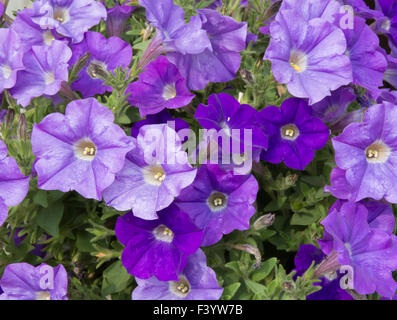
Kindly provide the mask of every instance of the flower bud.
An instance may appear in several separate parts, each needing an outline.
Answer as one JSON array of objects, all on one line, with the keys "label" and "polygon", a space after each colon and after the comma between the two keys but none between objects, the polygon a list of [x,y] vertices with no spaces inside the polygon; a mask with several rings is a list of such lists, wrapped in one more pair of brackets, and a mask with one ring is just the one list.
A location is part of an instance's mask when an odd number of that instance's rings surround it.
[{"label": "flower bud", "polygon": [[264,215],[259,218],[254,222],[253,226],[255,230],[258,230],[269,227],[270,226],[274,223],[275,218],[275,214],[271,213],[269,213]]},{"label": "flower bud", "polygon": [[74,67],[74,71],[76,75],[77,74],[85,67],[87,63],[90,59],[91,55],[90,52],[87,52],[79,58]]},{"label": "flower bud", "polygon": [[15,116],[15,111],[12,109],[8,109],[7,113],[5,117],[5,128],[8,129],[8,128],[12,127]]},{"label": "flower bud", "polygon": [[18,123],[18,127],[17,131],[18,139],[25,141],[26,141],[27,133],[27,123],[25,115],[23,113],[19,115]]}]

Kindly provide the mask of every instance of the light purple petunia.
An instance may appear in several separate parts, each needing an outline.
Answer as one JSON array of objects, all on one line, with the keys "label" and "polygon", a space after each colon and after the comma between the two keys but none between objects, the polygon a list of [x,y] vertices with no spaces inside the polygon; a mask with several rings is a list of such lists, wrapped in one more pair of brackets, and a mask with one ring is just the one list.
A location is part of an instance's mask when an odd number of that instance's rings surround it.
[{"label": "light purple petunia", "polygon": [[210,41],[210,47],[199,53],[195,54],[183,54],[183,52],[169,52],[167,56],[171,62],[175,64],[187,81],[189,89],[198,90],[204,89],[209,82],[226,82],[234,79],[241,63],[241,57],[240,52],[244,50],[246,46],[247,30],[247,24],[244,22],[238,22],[232,18],[227,16],[222,16],[218,11],[207,9],[197,10],[202,26],[205,31]]},{"label": "light purple petunia", "polygon": [[[397,187],[395,181],[397,174],[397,165],[396,161],[397,149],[396,139],[397,135],[397,130],[394,124],[397,118],[397,110],[396,105],[386,101],[380,104],[371,107],[366,111],[363,123],[353,123],[346,127],[340,135],[332,139],[333,144],[335,151],[335,161],[338,168],[335,172],[333,185],[329,191],[333,191],[333,194],[342,194],[348,190],[346,197],[352,201],[358,201],[367,197],[379,200],[383,198],[392,203],[397,203]],[[336,189],[343,188],[340,192]]]},{"label": "light purple petunia", "polygon": [[338,17],[337,16],[340,12],[341,4],[334,0],[320,0],[322,1],[314,0],[283,0],[279,11],[285,11],[283,10],[293,9],[297,11],[297,14],[299,14],[307,21],[316,18],[321,18],[326,20],[332,23],[334,23]]},{"label": "light purple petunia", "polygon": [[48,46],[34,46],[27,52],[23,55],[23,62],[25,69],[19,72],[15,86],[9,91],[18,103],[25,107],[30,103],[31,99],[44,95],[55,95],[61,88],[61,83],[68,80],[68,61],[70,60],[72,53],[68,46],[61,41],[55,40]]},{"label": "light purple petunia", "polygon": [[186,212],[195,223],[197,227],[204,230],[204,235],[202,246],[209,246],[214,244],[220,240],[224,234],[228,234],[234,230],[247,230],[250,226],[250,218],[255,214],[255,208],[253,204],[256,200],[258,189],[258,184],[253,175],[235,175],[231,172],[225,172],[215,165],[202,165],[199,169],[195,181],[190,186],[183,190],[175,201],[176,205],[184,212]]},{"label": "light purple petunia", "polygon": [[[384,296],[389,297],[393,296],[397,288],[397,284],[392,276],[392,271],[397,270],[397,240],[396,236],[390,233],[390,225],[386,231],[384,225],[371,226],[369,211],[366,206],[359,203],[346,202],[339,206],[335,206],[330,210],[329,214],[322,222],[326,233],[324,243],[321,239],[319,242],[321,248],[328,256],[327,264],[331,264],[333,260],[343,266],[348,266],[352,267],[353,285],[354,290],[361,294],[373,294],[375,291]],[[380,219],[378,215],[376,220]],[[381,213],[380,216],[385,215]]]},{"label": "light purple petunia", "polygon": [[125,30],[127,21],[131,16],[132,12],[138,7],[129,5],[127,5],[131,2],[127,1],[121,5],[117,5],[107,10],[106,30],[109,37],[115,36],[120,38]]},{"label": "light purple petunia", "polygon": [[267,150],[262,152],[261,159],[273,163],[279,163],[283,161],[290,168],[302,170],[311,162],[314,156],[314,151],[322,148],[326,145],[329,135],[329,129],[318,119],[312,116],[310,107],[308,105],[306,100],[295,98],[289,98],[282,103],[280,108],[273,106],[266,107],[260,113],[263,124],[272,134],[269,139],[269,146]]},{"label": "light purple petunia", "polygon": [[35,167],[38,177],[38,187],[45,190],[59,190],[63,192],[74,190],[87,198],[101,199],[102,191],[114,182],[115,176],[123,167],[127,152],[131,150],[133,146],[132,138],[128,137],[120,127],[113,123],[114,119],[113,113],[106,107],[100,104],[94,98],[72,101],[66,108],[65,115],[58,113],[52,113],[48,115],[38,124],[34,125],[32,133],[32,150],[36,157]]},{"label": "light purple petunia", "polygon": [[12,88],[15,84],[17,80],[17,73],[24,69],[24,66],[22,62],[23,54],[21,50],[21,42],[20,38],[16,32],[11,29],[6,28],[2,28],[0,31],[0,50],[2,54],[0,56],[0,93],[7,89]]},{"label": "light purple petunia", "polygon": [[118,239],[126,248],[123,251],[121,258],[123,264],[129,273],[138,278],[145,279],[155,276],[159,281],[178,281],[178,274],[183,270],[186,265],[188,256],[199,250],[203,235],[203,231],[197,228],[185,213],[180,210],[175,206],[171,206],[158,213],[159,219],[150,221],[141,219],[136,217],[130,212],[118,218],[115,231]]},{"label": "light purple petunia", "polygon": [[182,150],[181,140],[175,131],[166,124],[154,124],[141,127],[135,147],[127,155],[124,167],[116,176],[114,183],[105,190],[103,194],[106,203],[120,211],[132,209],[135,216],[149,220],[157,219],[158,217],[156,212],[169,206],[180,193],[185,188],[192,183],[196,175],[197,170],[189,164],[186,152]]},{"label": "light purple petunia", "polygon": [[387,68],[384,74],[384,80],[388,82],[390,84],[395,88],[397,89],[397,52],[392,52],[392,54],[387,56],[387,60],[388,64]]},{"label": "light purple petunia", "polygon": [[75,64],[81,56],[88,52],[90,53],[90,58],[87,63],[78,75],[80,77],[71,84],[71,88],[81,92],[84,98],[90,97],[96,94],[102,94],[108,91],[112,91],[112,87],[103,85],[104,80],[103,79],[104,75],[119,67],[125,68],[129,66],[132,56],[132,49],[129,43],[126,42],[117,37],[106,38],[98,32],[90,31],[85,34],[83,41],[72,46],[73,55],[70,64]]},{"label": "light purple petunia", "polygon": [[155,61],[151,62],[139,76],[139,80],[128,85],[126,93],[131,93],[127,99],[130,104],[139,108],[142,118],[148,114],[155,114],[166,108],[169,109],[176,109],[188,105],[195,96],[187,89],[185,80],[180,74],[175,65],[169,62],[165,56],[159,56]]},{"label": "light purple petunia", "polygon": [[2,226],[8,215],[8,207],[17,205],[24,199],[28,192],[29,188],[29,176],[25,177],[21,172],[14,158],[7,156],[7,148],[4,142],[0,140],[0,226]]},{"label": "light purple petunia", "polygon": [[324,18],[313,18],[309,20],[297,9],[280,10],[270,27],[271,39],[264,58],[272,62],[272,72],[278,82],[287,84],[288,91],[294,96],[302,98],[309,98],[309,103],[312,104],[320,101],[342,85],[348,85],[352,80],[352,68],[349,59],[345,54],[346,50],[346,40],[342,31]]},{"label": "light purple petunia", "polygon": [[168,282],[160,281],[153,277],[146,280],[136,278],[138,286],[134,290],[132,293],[132,300],[219,300],[223,292],[217,281],[215,272],[207,266],[205,254],[200,248],[198,251],[189,257],[185,268],[179,275],[178,281],[170,281]]},{"label": "light purple petunia", "polygon": [[107,14],[106,9],[101,2],[94,0],[36,0],[33,4],[33,10],[32,21],[39,25],[44,29],[55,29],[55,31],[61,35],[71,38],[73,43],[77,43],[82,41],[85,33],[92,27],[98,24],[102,18],[106,21]]},{"label": "light purple petunia", "polygon": [[7,264],[0,282],[1,289],[5,292],[0,297],[1,300],[67,300],[67,294],[68,278],[66,270],[61,264],[56,267],[52,267],[44,263],[41,264],[36,267],[24,262],[22,263]]}]

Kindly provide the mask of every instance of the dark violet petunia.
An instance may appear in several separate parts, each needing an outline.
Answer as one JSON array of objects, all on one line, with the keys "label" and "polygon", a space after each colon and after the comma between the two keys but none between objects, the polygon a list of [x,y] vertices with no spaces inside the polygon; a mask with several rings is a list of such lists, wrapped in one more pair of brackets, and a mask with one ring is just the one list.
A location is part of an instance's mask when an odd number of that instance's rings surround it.
[{"label": "dark violet petunia", "polygon": [[15,84],[17,80],[17,73],[24,69],[24,66],[22,61],[23,53],[20,49],[21,49],[21,42],[20,38],[16,32],[11,29],[6,28],[2,28],[0,31],[0,49],[1,53],[0,58],[0,93],[7,89],[12,88]]},{"label": "dark violet petunia", "polygon": [[113,36],[120,37],[125,30],[127,20],[129,19],[132,13],[137,7],[129,5],[127,4],[131,2],[126,2],[121,5],[117,5],[107,10],[106,30],[109,37]]},{"label": "dark violet petunia", "polygon": [[391,102],[392,103],[396,105],[397,105],[397,91],[388,91],[387,89],[383,89],[380,95],[377,100],[377,103],[381,103],[385,101]]},{"label": "dark violet petunia", "polygon": [[[29,253],[33,255],[35,255],[41,258],[45,258],[46,253],[45,251],[41,251],[46,247],[46,244],[40,244],[34,243],[36,244],[32,244],[33,248]],[[14,235],[12,239],[13,239],[15,247],[18,247],[21,243],[26,237],[28,233],[24,233],[21,237],[19,234],[23,229],[24,228],[16,228],[14,232]],[[46,234],[42,234],[38,240],[39,241],[44,241],[51,237],[50,236]],[[10,237],[10,232],[9,235]]]},{"label": "dark violet petunia", "polygon": [[147,279],[154,276],[161,281],[177,281],[179,273],[183,270],[186,265],[188,256],[199,250],[203,235],[203,231],[198,229],[191,221],[187,215],[174,206],[171,206],[158,213],[159,219],[150,221],[141,219],[136,217],[130,212],[118,218],[115,231],[118,239],[126,248],[123,251],[121,258],[123,264],[129,273],[138,278]]},{"label": "dark violet petunia", "polygon": [[[397,110],[396,105],[386,101],[380,104],[371,107],[366,111],[363,123],[353,123],[346,127],[340,135],[332,139],[333,144],[335,151],[335,160],[338,170],[334,179],[338,181],[331,187],[336,194],[338,186],[342,187],[345,192],[346,189],[350,190],[348,198],[352,201],[358,201],[367,197],[379,200],[383,198],[392,203],[397,203],[397,187],[395,182],[395,178],[397,174],[397,165],[396,161],[397,147],[396,141],[397,131],[394,124],[397,118]],[[343,187],[343,179],[346,183]]]},{"label": "dark violet petunia", "polygon": [[387,67],[387,63],[386,59],[381,52],[378,51],[379,45],[379,40],[377,36],[366,23],[365,19],[358,17],[354,17],[354,29],[346,28],[342,29],[345,35],[347,42],[347,49],[346,54],[350,59],[352,67],[353,77],[353,83],[361,86],[368,90],[372,95],[375,100],[380,93],[379,87],[383,85],[383,75]]},{"label": "dark violet petunia", "polygon": [[126,93],[131,93],[127,99],[130,104],[139,108],[142,118],[148,114],[155,114],[166,108],[169,109],[176,109],[188,105],[194,97],[186,86],[186,81],[180,74],[175,65],[169,62],[165,56],[159,56],[155,61],[151,62],[139,76],[139,80],[128,85]]},{"label": "dark violet petunia", "polygon": [[56,267],[52,267],[44,263],[43,263],[36,267],[24,262],[22,263],[16,263],[7,265],[0,281],[0,286],[4,293],[0,295],[0,300],[67,300],[67,294],[68,278],[66,270],[61,264]]},{"label": "dark violet petunia", "polygon": [[204,230],[204,235],[202,246],[209,246],[214,244],[220,240],[224,234],[228,234],[234,230],[247,230],[250,226],[250,218],[255,214],[255,208],[253,205],[256,200],[258,189],[258,184],[253,175],[235,175],[231,172],[225,172],[215,165],[202,165],[199,169],[195,181],[178,196],[175,203],[182,211],[187,213],[194,222],[197,227]]},{"label": "dark violet petunia", "polygon": [[19,72],[15,86],[9,91],[18,103],[25,107],[30,103],[31,99],[44,95],[55,95],[60,90],[62,81],[68,81],[68,62],[73,54],[67,45],[60,41],[54,40],[50,46],[34,46],[27,52],[23,55],[23,62],[25,69]]},{"label": "dark violet petunia", "polygon": [[367,5],[364,0],[338,0],[341,4],[350,6],[353,8],[355,16],[356,15],[358,15],[366,19],[371,19],[378,18],[383,16],[383,14],[378,11],[370,9]]},{"label": "dark violet petunia", "polygon": [[0,16],[1,18],[4,12],[4,7],[3,3],[0,2]]},{"label": "dark violet petunia", "polygon": [[106,21],[107,14],[106,9],[101,2],[94,0],[36,0],[33,4],[33,10],[32,21],[39,25],[44,29],[54,29],[61,35],[71,38],[73,43],[81,42],[85,33],[92,27],[98,24],[102,18]]},{"label": "dark violet petunia", "polygon": [[260,115],[264,125],[273,132],[269,139],[269,146],[267,150],[262,152],[261,158],[272,163],[279,163],[283,161],[290,168],[302,170],[311,162],[314,156],[314,151],[322,148],[326,145],[329,135],[329,129],[318,119],[312,116],[310,108],[305,100],[296,98],[289,98],[282,103],[280,108],[273,106],[267,107],[260,112]]},{"label": "dark violet petunia", "polygon": [[169,282],[160,281],[153,277],[146,280],[136,278],[138,286],[134,290],[132,293],[132,300],[219,300],[224,290],[218,284],[215,272],[207,266],[204,252],[200,249],[193,254],[189,256],[186,266],[182,272],[179,275],[178,281],[167,281]]},{"label": "dark violet petunia", "polygon": [[[322,286],[321,290],[318,291],[311,294],[306,297],[307,300],[353,300],[350,294],[345,290],[340,287],[340,283],[341,275],[339,272],[331,272],[321,277],[320,278],[321,282],[313,284],[316,286]],[[296,269],[295,270],[296,272],[295,277],[302,276],[305,272],[311,265],[313,260],[317,266],[326,256],[321,250],[314,246],[309,244],[304,244],[300,246],[299,250],[296,255],[294,261]]]},{"label": "dark violet petunia", "polygon": [[395,45],[397,45],[397,4],[395,0],[375,0],[376,7],[377,11],[383,15],[376,17],[376,25],[375,29],[378,33],[382,33],[387,35],[390,40]]},{"label": "dark violet petunia", "polygon": [[[212,3],[209,4],[206,8],[215,10],[220,7],[222,7],[222,0],[213,0]],[[197,4],[198,3],[202,1],[203,0],[195,0]]]},{"label": "dark violet petunia", "polygon": [[[352,267],[353,285],[354,290],[361,294],[371,294],[376,291],[381,295],[387,297],[393,297],[397,288],[397,284],[392,276],[392,272],[397,269],[397,240],[396,236],[390,233],[390,228],[386,231],[383,224],[372,227],[370,221],[369,208],[359,203],[345,202],[341,205],[333,206],[326,218],[322,221],[325,231],[325,241],[319,240],[320,247],[324,253],[328,255],[327,265],[336,264],[343,266],[348,266]],[[380,216],[385,215],[381,213]]]},{"label": "dark violet petunia", "polygon": [[277,81],[287,84],[288,91],[296,97],[309,98],[310,104],[318,102],[343,85],[348,85],[352,80],[352,72],[350,60],[345,54],[346,48],[346,40],[342,31],[324,18],[314,18],[308,21],[298,10],[292,9],[280,10],[270,28],[271,40],[264,57],[272,62],[272,71]]},{"label": "dark violet petunia", "polygon": [[[268,145],[268,136],[258,124],[258,119],[259,115],[258,111],[249,105],[245,104],[241,104],[232,96],[225,93],[211,94],[208,99],[208,106],[201,104],[198,106],[194,116],[202,127],[206,129],[214,129],[218,132],[224,133],[224,135],[230,139],[229,144],[232,153],[242,154],[247,152],[247,148],[251,149],[253,154],[258,154],[259,161],[259,154],[262,149],[267,149]],[[251,130],[252,138],[248,145],[244,140],[245,130]],[[237,143],[238,150],[234,150],[233,142]],[[222,137],[222,146],[225,142]]]},{"label": "dark violet petunia", "polygon": [[347,114],[348,105],[355,100],[355,95],[350,87],[342,87],[332,92],[330,96],[326,97],[318,103],[311,105],[313,111],[313,115],[325,123],[332,127],[336,126]]},{"label": "dark violet petunia", "polygon": [[132,56],[132,49],[129,43],[126,42],[117,37],[106,38],[98,32],[90,31],[85,34],[83,41],[72,46],[73,55],[70,64],[75,64],[81,56],[88,52],[90,53],[90,59],[78,75],[80,77],[71,84],[71,88],[81,92],[84,98],[90,97],[96,94],[102,94],[108,91],[112,91],[112,87],[103,85],[104,80],[103,79],[105,75],[118,67],[126,68],[130,64]]},{"label": "dark violet petunia", "polygon": [[188,162],[187,154],[182,148],[181,140],[175,131],[166,124],[154,124],[141,127],[137,138],[135,147],[127,155],[124,167],[116,176],[114,183],[105,190],[103,194],[106,203],[120,211],[132,209],[135,216],[149,220],[157,219],[158,217],[156,212],[169,206],[180,193],[185,188],[192,183],[196,175],[196,169],[191,166]]},{"label": "dark violet petunia", "polygon": [[33,9],[28,8],[20,11],[18,13],[10,28],[17,33],[21,39],[21,47],[24,53],[28,51],[34,46],[50,46],[55,39],[61,40],[60,36],[56,34],[55,30],[43,29],[37,24],[32,21],[32,17],[34,13]]},{"label": "dark violet petunia", "polygon": [[176,65],[178,69],[187,81],[189,89],[198,90],[204,89],[209,82],[225,82],[234,79],[240,66],[241,60],[240,52],[244,50],[246,46],[247,30],[247,24],[244,22],[236,22],[233,18],[226,16],[222,16],[218,11],[207,9],[196,10],[202,23],[202,27],[206,32],[210,41],[211,47],[197,54],[184,54],[180,52],[169,52],[167,55],[172,63]]},{"label": "dark violet petunia", "polygon": [[48,115],[38,124],[34,125],[32,133],[32,150],[36,157],[36,161],[34,167],[38,176],[38,187],[45,190],[59,190],[63,192],[74,190],[87,198],[101,199],[102,191],[114,181],[116,173],[123,169],[126,153],[133,148],[132,138],[126,136],[123,130],[117,125],[113,123],[114,119],[113,113],[106,107],[100,104],[94,98],[72,101],[66,108],[65,115],[58,113],[52,113]]},{"label": "dark violet petunia", "polygon": [[28,192],[29,188],[29,176],[25,177],[21,172],[14,158],[7,156],[7,148],[4,142],[0,140],[0,227],[4,223],[8,215],[8,207],[17,205],[24,199]]},{"label": "dark violet petunia", "polygon": [[388,65],[386,70],[384,74],[384,80],[388,82],[390,84],[395,88],[397,89],[397,51],[394,56],[392,55],[388,55],[387,58]]}]

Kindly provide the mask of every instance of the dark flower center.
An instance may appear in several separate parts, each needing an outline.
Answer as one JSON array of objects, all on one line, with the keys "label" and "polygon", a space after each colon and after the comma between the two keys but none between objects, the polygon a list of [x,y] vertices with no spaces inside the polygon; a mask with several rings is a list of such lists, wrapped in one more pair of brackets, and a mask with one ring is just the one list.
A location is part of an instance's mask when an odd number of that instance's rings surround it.
[{"label": "dark flower center", "polygon": [[382,163],[386,162],[390,155],[390,150],[388,146],[381,141],[379,140],[369,146],[365,151],[367,162],[372,163]]},{"label": "dark flower center", "polygon": [[281,135],[283,139],[290,140],[295,140],[299,135],[299,129],[294,125],[296,124],[288,124],[281,127]]},{"label": "dark flower center", "polygon": [[77,158],[84,160],[91,161],[94,159],[97,150],[95,144],[88,138],[84,138],[75,143],[74,147],[74,151]]},{"label": "dark flower center", "polygon": [[208,205],[212,211],[218,211],[224,209],[227,205],[227,198],[226,194],[218,192],[213,192],[209,197],[207,200],[207,203]]},{"label": "dark flower center", "polygon": [[183,298],[187,296],[190,291],[190,284],[186,278],[182,276],[179,278],[182,280],[178,281],[170,281],[169,288],[171,292],[179,297]]},{"label": "dark flower center", "polygon": [[166,226],[164,225],[160,225],[153,230],[153,234],[157,240],[158,240],[169,243],[173,241],[174,235],[173,231]]}]

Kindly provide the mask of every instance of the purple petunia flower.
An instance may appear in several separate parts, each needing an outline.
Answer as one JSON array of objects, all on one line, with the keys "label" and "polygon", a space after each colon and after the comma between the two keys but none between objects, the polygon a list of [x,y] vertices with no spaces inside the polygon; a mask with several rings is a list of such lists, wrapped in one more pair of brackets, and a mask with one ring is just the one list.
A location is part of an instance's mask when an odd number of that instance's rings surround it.
[{"label": "purple petunia flower", "polygon": [[[219,7],[222,7],[222,0],[213,0],[212,3],[209,4],[206,8],[215,10]],[[198,3],[203,0],[195,0],[196,2],[197,3]]]},{"label": "purple petunia flower", "polygon": [[73,43],[77,43],[83,40],[84,33],[88,31],[92,27],[98,24],[102,18],[106,21],[107,14],[106,9],[100,1],[90,0],[36,0],[33,4],[33,10],[32,21],[39,25],[44,29],[55,29],[58,34],[71,38]]},{"label": "purple petunia flower", "polygon": [[112,91],[112,87],[103,85],[103,76],[120,66],[126,68],[130,63],[132,56],[132,49],[129,43],[126,42],[117,37],[112,37],[107,39],[98,32],[89,31],[85,35],[83,41],[72,46],[73,56],[69,64],[75,64],[81,56],[88,52],[90,53],[90,59],[78,75],[80,77],[71,84],[71,88],[81,92],[84,98],[90,97],[96,94],[102,94],[108,91]]},{"label": "purple petunia flower", "polygon": [[383,54],[378,51],[379,45],[378,37],[370,28],[366,23],[365,19],[358,17],[354,17],[354,28],[352,29],[347,28],[343,29],[347,42],[347,49],[346,54],[350,59],[352,65],[353,79],[353,83],[365,88],[373,95],[375,100],[380,93],[379,87],[383,85],[383,75],[387,67],[387,62]]},{"label": "purple petunia flower", "polygon": [[[363,123],[353,123],[345,128],[342,134],[332,139],[333,144],[335,151],[335,161],[339,169],[335,173],[333,185],[329,191],[333,190],[333,194],[342,194],[346,189],[350,190],[347,197],[352,201],[357,201],[369,197],[378,200],[383,198],[392,203],[397,203],[397,190],[395,182],[396,168],[397,166],[395,158],[397,151],[396,139],[397,131],[394,126],[394,122],[397,117],[397,111],[396,106],[386,101],[381,104],[370,107],[366,112]],[[343,188],[337,193],[339,187]]]},{"label": "purple petunia flower", "polygon": [[[338,272],[332,272],[319,278],[322,281],[318,283],[314,283],[315,286],[322,286],[321,290],[318,291],[311,294],[306,297],[307,300],[354,300],[349,293],[341,288],[340,285],[341,274]],[[326,256],[321,250],[314,246],[309,244],[304,244],[300,246],[299,250],[296,255],[294,261],[296,269],[295,270],[296,272],[295,277],[302,276],[305,272],[311,265],[314,260],[316,265],[320,264]]]},{"label": "purple petunia flower", "polygon": [[26,69],[21,71],[20,70],[15,86],[9,91],[18,103],[25,107],[30,103],[31,99],[44,95],[55,95],[61,89],[61,83],[68,80],[68,62],[73,54],[67,45],[60,41],[54,40],[50,46],[34,46],[27,52],[23,55],[23,63]]},{"label": "purple petunia flower", "polygon": [[8,207],[17,205],[24,199],[28,192],[29,188],[29,176],[25,177],[21,172],[14,158],[7,156],[7,148],[4,142],[0,140],[0,227],[4,223],[7,217],[8,213]]},{"label": "purple petunia flower", "polygon": [[192,183],[196,175],[196,169],[192,168],[188,161],[186,152],[182,150],[180,138],[174,130],[165,124],[157,125],[144,125],[140,130],[135,147],[127,155],[124,167],[116,176],[114,183],[105,190],[103,194],[105,202],[118,210],[132,210],[135,216],[145,219],[152,220],[158,218],[156,212],[169,206],[182,190]]},{"label": "purple petunia flower", "polygon": [[326,20],[332,23],[334,23],[337,17],[340,12],[341,5],[337,1],[333,0],[324,0],[320,1],[316,0],[283,0],[279,11],[282,11],[290,9],[298,10],[297,13],[301,15],[306,21],[316,18],[321,18]]},{"label": "purple petunia flower", "polygon": [[390,40],[395,45],[397,45],[397,3],[393,0],[375,0],[376,9],[383,15],[376,17],[376,24],[376,28],[375,28],[378,33],[382,33],[387,35]]},{"label": "purple petunia flower", "polygon": [[394,55],[389,55],[387,56],[387,60],[388,64],[387,68],[384,74],[384,80],[388,82],[390,84],[395,88],[397,89],[397,51],[395,54],[393,51]]},{"label": "purple petunia flower", "polygon": [[[34,248],[30,251],[29,252],[30,254],[35,255],[39,257],[44,258],[47,252],[43,251],[42,250],[47,246],[44,244],[32,244]],[[27,234],[25,234],[21,236],[17,235],[24,229],[22,228],[16,228],[14,232],[13,240],[16,248],[17,247],[18,247],[25,238],[26,238]],[[41,241],[46,240],[51,237],[47,234],[43,234],[39,239],[38,241]],[[10,236],[10,232],[8,235]]]},{"label": "purple petunia flower", "polygon": [[214,244],[222,238],[223,234],[227,234],[235,230],[247,230],[250,226],[249,221],[255,212],[255,208],[252,204],[255,202],[258,190],[258,184],[255,178],[251,175],[235,175],[231,172],[225,172],[215,165],[202,165],[199,169],[195,181],[178,196],[175,203],[182,211],[187,213],[194,222],[197,227],[204,230],[204,235],[202,246],[209,246]]},{"label": "purple petunia flower", "polygon": [[272,163],[279,163],[282,161],[290,168],[302,170],[310,163],[314,156],[314,150],[318,150],[324,147],[328,141],[329,133],[329,129],[318,119],[311,115],[311,110],[306,101],[298,98],[289,98],[283,102],[280,108],[274,106],[270,106],[262,110],[260,114],[263,124],[273,133],[270,137],[268,149],[262,153],[261,158]]},{"label": "purple petunia flower", "polygon": [[68,279],[66,270],[61,264],[56,267],[52,267],[44,263],[43,263],[36,267],[26,263],[15,263],[7,265],[0,281],[0,286],[4,293],[0,296],[0,300],[67,300],[67,291]]},{"label": "purple petunia flower", "polygon": [[151,62],[139,76],[139,80],[128,85],[126,93],[132,93],[127,99],[130,104],[139,108],[142,118],[148,114],[155,114],[166,108],[171,109],[179,108],[188,105],[194,97],[187,88],[185,79],[180,74],[176,66],[168,61],[166,57],[160,55],[155,61]]},{"label": "purple petunia flower", "polygon": [[21,42],[18,34],[11,29],[2,28],[0,31],[0,49],[2,53],[0,56],[0,93],[7,89],[11,88],[15,85],[17,78],[17,73],[24,69],[24,66],[22,62],[23,53],[20,49],[21,45]]},{"label": "purple petunia flower", "polygon": [[113,36],[120,37],[125,29],[127,20],[129,19],[132,13],[137,7],[135,6],[128,5],[129,1],[120,5],[116,5],[112,8],[108,9],[107,10],[106,31],[108,36],[111,37]]},{"label": "purple petunia flower", "polygon": [[65,115],[58,113],[52,113],[47,116],[38,124],[34,125],[32,133],[32,151],[37,157],[34,167],[38,176],[38,187],[45,190],[59,190],[63,192],[75,190],[85,197],[100,200],[102,191],[114,181],[116,173],[123,168],[126,153],[133,147],[133,142],[120,127],[113,123],[114,117],[112,112],[92,98],[70,102],[66,108]]},{"label": "purple petunia flower", "polygon": [[4,7],[3,3],[0,2],[0,16],[1,18],[4,12]]},{"label": "purple petunia flower", "polygon": [[202,27],[205,31],[210,41],[210,46],[200,53],[184,54],[181,52],[169,52],[167,56],[171,62],[175,64],[188,83],[188,87],[193,90],[199,90],[204,89],[209,82],[225,82],[234,79],[240,66],[241,60],[240,52],[244,50],[246,46],[247,30],[247,24],[244,22],[236,22],[233,18],[226,16],[222,16],[218,11],[207,9],[196,10],[202,23]]},{"label": "purple petunia flower", "polygon": [[352,80],[352,68],[349,59],[345,54],[346,48],[346,40],[342,31],[324,18],[312,18],[311,11],[301,13],[296,9],[280,10],[270,28],[271,40],[264,57],[272,62],[272,70],[276,80],[287,85],[289,92],[296,97],[309,98],[310,105],[317,102],[330,95],[330,91],[338,89],[341,85],[348,85]]},{"label": "purple petunia flower", "polygon": [[186,266],[182,272],[179,275],[178,281],[167,281],[169,282],[160,281],[153,277],[146,280],[136,278],[138,286],[134,290],[132,293],[132,299],[135,300],[219,300],[223,292],[217,281],[215,272],[207,266],[205,255],[201,249],[199,250],[188,258]]},{"label": "purple petunia flower", "polygon": [[383,296],[390,297],[394,295],[397,288],[397,284],[392,277],[392,271],[397,270],[397,237],[390,233],[390,225],[386,224],[388,229],[386,232],[384,224],[373,227],[370,221],[369,210],[362,204],[350,202],[346,202],[339,206],[335,206],[330,210],[329,214],[322,222],[325,229],[325,241],[318,240],[322,251],[328,255],[327,265],[335,260],[334,264],[339,264],[343,266],[348,266],[352,267],[353,285],[354,290],[361,294],[370,294],[376,291]]},{"label": "purple petunia flower", "polygon": [[203,235],[203,231],[198,229],[191,221],[187,215],[174,206],[172,206],[163,210],[158,213],[159,219],[150,221],[141,219],[136,217],[130,212],[118,218],[116,225],[116,235],[120,242],[126,247],[123,251],[121,258],[123,264],[127,271],[138,278],[145,279],[155,276],[159,281],[178,281],[178,274],[183,270],[186,265],[188,256],[199,250]]}]

